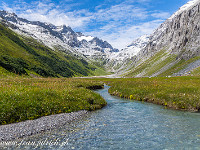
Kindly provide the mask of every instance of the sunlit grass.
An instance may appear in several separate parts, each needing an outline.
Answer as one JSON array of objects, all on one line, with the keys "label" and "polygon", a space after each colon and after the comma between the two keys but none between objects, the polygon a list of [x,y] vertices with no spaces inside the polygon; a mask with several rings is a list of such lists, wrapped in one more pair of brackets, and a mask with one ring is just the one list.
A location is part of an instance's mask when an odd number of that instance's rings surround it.
[{"label": "sunlit grass", "polygon": [[106,101],[98,94],[89,89],[103,88],[103,83],[94,81],[77,79],[67,79],[63,78],[59,79],[49,78],[44,79],[44,78],[33,79],[33,78],[28,79],[22,78],[8,78],[6,79],[0,79],[0,124],[4,124],[22,121],[30,119],[35,119],[39,117],[53,114],[62,113],[67,113],[80,110],[95,110],[101,108],[106,105]]},{"label": "sunlit grass", "polygon": [[200,109],[200,77],[172,77],[170,78],[165,77],[161,78],[140,78],[118,79],[102,79],[111,85],[111,88],[109,89],[109,93],[123,98],[131,99],[135,100],[151,102],[157,104],[163,105],[166,107],[170,107],[170,108],[186,110],[195,111],[199,111]]}]

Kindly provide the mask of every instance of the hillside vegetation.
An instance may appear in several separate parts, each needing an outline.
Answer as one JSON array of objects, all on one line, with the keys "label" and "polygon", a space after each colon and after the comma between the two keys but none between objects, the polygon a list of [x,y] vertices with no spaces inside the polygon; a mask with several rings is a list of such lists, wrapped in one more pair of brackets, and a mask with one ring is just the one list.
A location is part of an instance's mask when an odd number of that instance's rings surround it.
[{"label": "hillside vegetation", "polygon": [[39,43],[33,39],[25,37],[20,36],[15,33],[0,23],[0,70],[1,76],[8,76],[16,74],[21,75],[39,76],[48,77],[62,77],[83,76],[94,75],[94,70],[95,72],[96,67],[90,64],[85,60],[69,53],[59,51],[55,51],[40,43]]},{"label": "hillside vegetation", "polygon": [[124,76],[127,77],[158,77],[175,76],[196,75],[200,75],[199,71],[198,71],[200,68],[199,66],[200,56],[195,56],[189,59],[180,59],[179,60],[178,55],[172,54],[168,54],[170,53],[165,50],[164,49],[156,53],[153,56],[142,62],[137,62],[139,63],[135,65],[126,73],[124,73]]}]

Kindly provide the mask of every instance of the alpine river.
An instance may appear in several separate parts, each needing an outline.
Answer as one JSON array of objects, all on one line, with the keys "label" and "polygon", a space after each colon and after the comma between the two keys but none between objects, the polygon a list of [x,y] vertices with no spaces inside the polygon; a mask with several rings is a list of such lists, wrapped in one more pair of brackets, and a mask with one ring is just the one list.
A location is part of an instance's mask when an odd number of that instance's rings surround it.
[{"label": "alpine river", "polygon": [[111,96],[108,92],[108,86],[105,86],[105,89],[97,90],[107,101],[108,105],[100,110],[89,113],[88,115],[81,120],[74,122],[55,130],[32,136],[25,138],[20,142],[24,144],[17,143],[19,144],[8,149],[43,149],[50,150],[48,149],[65,150],[76,149],[87,150],[119,150],[117,149],[126,150],[144,150],[146,149],[159,150],[163,149],[168,150],[175,149],[179,150],[184,149],[200,149],[200,113],[193,113],[181,111],[166,109],[164,107],[153,104],[127,100]]}]

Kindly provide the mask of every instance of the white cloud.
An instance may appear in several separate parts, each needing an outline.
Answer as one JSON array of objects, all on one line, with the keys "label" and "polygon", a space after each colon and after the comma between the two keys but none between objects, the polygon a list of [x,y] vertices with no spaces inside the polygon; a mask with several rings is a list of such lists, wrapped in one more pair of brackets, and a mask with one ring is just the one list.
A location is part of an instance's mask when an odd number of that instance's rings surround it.
[{"label": "white cloud", "polygon": [[156,13],[152,13],[151,16],[155,18],[163,18],[161,19],[165,18],[165,19],[169,18],[171,14],[167,12],[158,12]]},{"label": "white cloud", "polygon": [[113,27],[113,25],[108,25],[104,28],[102,29],[106,29],[99,32],[100,31],[95,31],[87,33],[89,35],[97,36],[102,38],[102,39],[106,40],[114,46],[112,47],[115,47],[121,49],[125,47],[129,44],[135,39],[140,37],[141,36],[145,34],[150,34],[165,20],[155,20],[153,21],[147,22],[136,25],[129,26],[117,28],[115,28],[113,32],[108,34],[106,30],[107,29],[109,29]]},{"label": "white cloud", "polygon": [[6,3],[2,3],[2,9],[9,12],[14,12],[13,8],[10,8]]},{"label": "white cloud", "polygon": [[[29,4],[28,4],[24,2],[23,5],[23,6],[16,4],[16,5],[12,7],[8,7],[8,5],[4,4],[3,7],[3,9],[10,12],[14,12],[20,17],[25,18],[31,21],[38,21],[51,23],[55,25],[62,25],[64,24],[72,27],[73,28],[78,28],[84,26],[90,21],[90,16],[83,17],[78,13],[84,13],[84,10],[82,10],[78,12],[65,12],[67,11],[63,9],[51,2],[45,1],[47,2],[36,1]],[[66,9],[71,6],[68,5],[69,6],[64,8]],[[72,5],[76,5],[77,4],[72,4]]]},{"label": "white cloud", "polygon": [[97,19],[98,17],[98,21],[107,21],[111,20],[116,21],[123,21],[128,19],[129,22],[131,18],[132,19],[146,19],[147,15],[147,11],[143,10],[145,9],[135,7],[134,5],[120,4],[119,5],[115,5],[110,8],[102,9],[98,10],[98,12],[94,14]]}]

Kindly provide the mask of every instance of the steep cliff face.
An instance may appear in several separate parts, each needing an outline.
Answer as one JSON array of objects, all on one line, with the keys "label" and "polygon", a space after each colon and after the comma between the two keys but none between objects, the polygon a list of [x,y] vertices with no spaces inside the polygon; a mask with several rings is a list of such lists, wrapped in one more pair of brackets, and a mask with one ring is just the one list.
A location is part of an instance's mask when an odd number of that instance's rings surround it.
[{"label": "steep cliff face", "polygon": [[[128,74],[128,76],[138,76],[136,77],[145,76],[157,76],[176,75],[180,75],[187,74],[199,67],[198,63],[194,63],[199,59],[200,51],[200,0],[192,0],[182,7],[174,14],[162,24],[160,26],[154,33],[150,36],[149,41],[145,48],[140,51],[134,61],[132,70]],[[196,64],[187,69],[190,63]],[[180,71],[185,70],[186,71]]]},{"label": "steep cliff face", "polygon": [[[184,7],[180,8],[180,10],[167,20],[156,30],[152,36],[151,35],[150,41],[144,51],[148,56],[150,52],[155,52],[164,49],[171,51],[171,53],[176,54],[180,54],[179,57],[180,58],[188,59],[199,54],[198,49],[199,49],[200,39],[200,1],[195,0],[197,1],[192,5],[187,7],[187,9]],[[180,52],[184,50],[184,53],[180,53]]]}]

